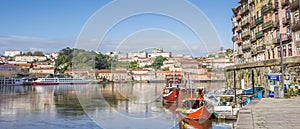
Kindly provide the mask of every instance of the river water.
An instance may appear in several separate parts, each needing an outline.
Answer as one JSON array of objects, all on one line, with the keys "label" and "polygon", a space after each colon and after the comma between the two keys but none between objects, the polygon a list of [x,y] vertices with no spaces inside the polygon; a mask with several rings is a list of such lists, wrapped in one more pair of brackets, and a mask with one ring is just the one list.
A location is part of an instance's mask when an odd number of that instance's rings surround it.
[{"label": "river water", "polygon": [[211,128],[215,129],[234,128],[234,122],[230,121],[225,121],[209,120],[203,123],[192,123],[185,121],[177,120],[174,110],[165,108],[167,106],[162,104],[161,97],[163,84],[157,83],[116,83],[114,84],[88,85],[68,85],[46,86],[0,86],[0,128],[9,129],[13,128],[32,129],[54,128],[57,129],[76,128],[81,129],[119,129],[155,129],[200,128]]}]

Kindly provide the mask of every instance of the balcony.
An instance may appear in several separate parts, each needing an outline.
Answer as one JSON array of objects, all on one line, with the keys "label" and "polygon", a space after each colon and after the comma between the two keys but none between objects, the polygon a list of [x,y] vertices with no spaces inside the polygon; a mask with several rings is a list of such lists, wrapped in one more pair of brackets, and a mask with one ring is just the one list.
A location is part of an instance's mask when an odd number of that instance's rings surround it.
[{"label": "balcony", "polygon": [[266,48],[266,46],[265,45],[261,45],[257,47],[256,50],[258,52],[264,51]]},{"label": "balcony", "polygon": [[273,27],[274,23],[273,25],[273,21],[267,21],[269,22],[265,22],[263,25],[263,30],[269,29]]},{"label": "balcony", "polygon": [[265,13],[271,12],[273,8],[273,5],[270,3],[266,5],[262,8],[262,12]]},{"label": "balcony", "polygon": [[300,21],[296,21],[298,22],[294,22],[292,25],[292,30],[295,31],[300,30]]},{"label": "balcony", "polygon": [[250,23],[250,27],[251,29],[255,27],[256,27],[256,26],[253,20],[251,20]]},{"label": "balcony", "polygon": [[240,32],[241,31],[241,27],[238,25],[235,29],[236,32]]},{"label": "balcony", "polygon": [[252,43],[246,43],[242,45],[242,50],[246,50],[250,49],[252,45],[250,44]]},{"label": "balcony", "polygon": [[284,26],[289,24],[290,22],[290,18],[283,17],[282,19],[282,23]]},{"label": "balcony", "polygon": [[250,33],[247,29],[247,31],[243,31],[242,34],[242,38],[246,38],[250,37]]},{"label": "balcony", "polygon": [[244,26],[249,24],[249,18],[245,18],[247,19],[242,19],[241,26]]},{"label": "balcony", "polygon": [[289,0],[282,0],[281,3],[281,7],[284,8],[284,7],[289,5],[290,4]]},{"label": "balcony", "polygon": [[250,41],[251,43],[256,42],[256,37],[255,36],[251,36]]},{"label": "balcony", "polygon": [[290,8],[291,10],[295,10],[299,8],[299,2],[300,1],[296,0],[294,1],[290,4]]},{"label": "balcony", "polygon": [[258,39],[264,36],[263,31],[258,31],[255,35],[256,39]]},{"label": "balcony", "polygon": [[254,55],[258,54],[257,53],[256,48],[252,48],[251,50],[251,54]]},{"label": "balcony", "polygon": [[246,6],[242,8],[240,12],[242,14],[249,12],[249,6]]},{"label": "balcony", "polygon": [[257,25],[263,23],[263,17],[259,17],[255,19],[255,24]]}]

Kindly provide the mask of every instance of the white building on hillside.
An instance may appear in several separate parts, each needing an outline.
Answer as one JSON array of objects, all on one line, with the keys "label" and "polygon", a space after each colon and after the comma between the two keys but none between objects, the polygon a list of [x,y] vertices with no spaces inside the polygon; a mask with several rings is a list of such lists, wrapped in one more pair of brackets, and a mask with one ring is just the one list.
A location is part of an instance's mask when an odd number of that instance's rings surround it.
[{"label": "white building on hillside", "polygon": [[21,51],[15,50],[5,50],[4,55],[4,56],[9,57],[13,57],[17,55],[21,55]]}]

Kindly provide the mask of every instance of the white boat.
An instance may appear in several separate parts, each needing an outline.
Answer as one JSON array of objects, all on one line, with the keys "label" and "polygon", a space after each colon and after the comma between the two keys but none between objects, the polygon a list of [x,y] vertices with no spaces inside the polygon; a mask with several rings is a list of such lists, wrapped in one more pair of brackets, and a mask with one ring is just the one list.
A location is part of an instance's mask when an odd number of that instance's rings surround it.
[{"label": "white boat", "polygon": [[38,78],[37,80],[32,82],[33,85],[52,85],[67,84],[72,84],[70,85],[77,84],[88,84],[89,82],[88,80],[81,78]]},{"label": "white boat", "polygon": [[0,86],[12,86],[23,85],[23,81],[24,82],[21,78],[16,78],[4,77],[0,77]]}]

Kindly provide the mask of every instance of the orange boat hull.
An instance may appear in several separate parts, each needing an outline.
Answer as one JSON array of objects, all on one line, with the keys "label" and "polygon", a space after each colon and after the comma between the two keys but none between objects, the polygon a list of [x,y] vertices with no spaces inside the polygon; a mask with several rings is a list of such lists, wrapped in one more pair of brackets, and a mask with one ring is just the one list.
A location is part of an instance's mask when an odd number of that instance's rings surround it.
[{"label": "orange boat hull", "polygon": [[179,113],[184,119],[188,119],[197,120],[204,121],[208,120],[211,116],[211,113],[207,110],[205,106],[203,106],[201,107],[195,111],[193,112],[187,113],[187,114],[180,112]]},{"label": "orange boat hull", "polygon": [[178,90],[174,90],[173,92],[172,90],[172,93],[166,96],[163,96],[163,99],[167,101],[165,102],[173,102],[177,101],[177,98],[179,94],[179,91]]}]

